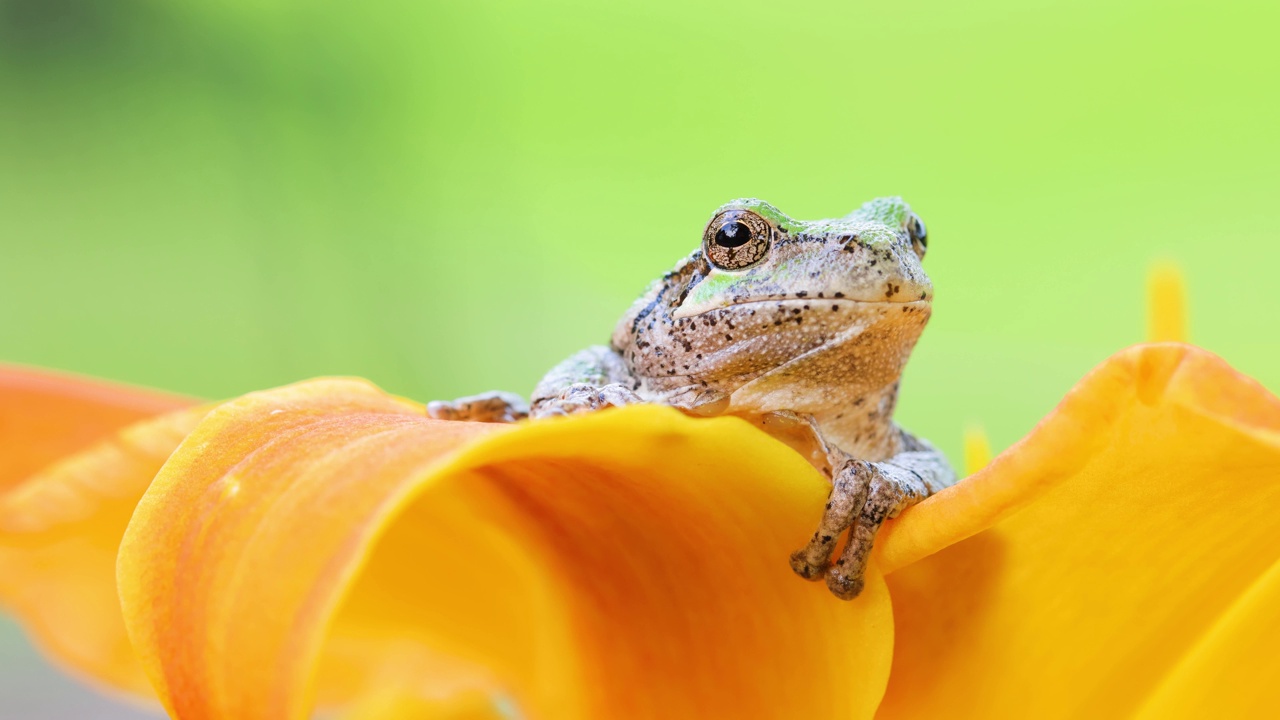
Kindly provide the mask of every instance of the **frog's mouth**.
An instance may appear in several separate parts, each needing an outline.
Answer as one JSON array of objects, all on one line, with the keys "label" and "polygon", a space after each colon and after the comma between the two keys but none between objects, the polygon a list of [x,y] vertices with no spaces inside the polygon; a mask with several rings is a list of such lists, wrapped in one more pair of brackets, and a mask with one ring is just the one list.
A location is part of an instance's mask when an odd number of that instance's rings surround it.
[{"label": "frog's mouth", "polygon": [[780,294],[739,300],[719,298],[693,302],[691,297],[675,308],[671,315],[673,319],[692,318],[712,311],[732,308],[739,309],[766,309],[772,306],[784,307],[790,310],[810,310],[825,305],[839,307],[866,306],[888,306],[929,305],[932,298],[930,292],[924,292],[921,296],[911,297],[903,293],[895,293],[873,299],[853,298],[837,293],[837,297],[827,296],[823,293],[808,294],[802,291],[788,295]]}]

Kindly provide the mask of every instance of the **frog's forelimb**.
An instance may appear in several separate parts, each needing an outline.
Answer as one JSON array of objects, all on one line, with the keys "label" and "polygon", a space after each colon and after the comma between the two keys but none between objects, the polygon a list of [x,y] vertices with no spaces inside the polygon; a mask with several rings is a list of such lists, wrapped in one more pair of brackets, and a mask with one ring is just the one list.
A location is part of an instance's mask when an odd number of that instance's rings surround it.
[{"label": "frog's forelimb", "polygon": [[530,417],[539,418],[589,411],[644,402],[636,392],[639,384],[621,356],[611,348],[604,346],[592,346],[573,355],[553,368],[538,384],[533,392]]},{"label": "frog's forelimb", "polygon": [[[955,482],[955,474],[943,455],[928,443],[898,428],[902,442],[902,451],[884,461],[872,462],[856,459],[836,448],[829,448],[828,457],[832,472],[832,489],[819,527],[805,547],[790,556],[793,570],[805,579],[816,580],[824,576],[831,592],[842,599],[852,599],[862,591],[866,569],[875,536],[886,519],[894,518],[905,509]],[[831,558],[838,539],[848,529],[848,541],[838,560],[832,565]]]},{"label": "frog's forelimb", "polygon": [[444,420],[490,422],[514,422],[528,417],[540,418],[592,411],[642,402],[636,391],[638,385],[621,356],[608,346],[593,346],[577,353],[552,368],[536,386],[529,405],[519,395],[503,392],[491,392],[450,401],[432,401],[427,406],[427,414],[432,418]]}]

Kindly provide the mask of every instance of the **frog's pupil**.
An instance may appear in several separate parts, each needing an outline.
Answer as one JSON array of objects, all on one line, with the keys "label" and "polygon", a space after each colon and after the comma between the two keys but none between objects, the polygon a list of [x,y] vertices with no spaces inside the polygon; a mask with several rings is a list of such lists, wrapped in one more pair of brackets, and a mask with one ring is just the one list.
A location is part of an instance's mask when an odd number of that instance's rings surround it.
[{"label": "frog's pupil", "polygon": [[716,244],[723,247],[732,248],[739,247],[747,243],[751,240],[751,231],[746,225],[740,222],[735,222],[726,224],[717,231],[715,238]]}]

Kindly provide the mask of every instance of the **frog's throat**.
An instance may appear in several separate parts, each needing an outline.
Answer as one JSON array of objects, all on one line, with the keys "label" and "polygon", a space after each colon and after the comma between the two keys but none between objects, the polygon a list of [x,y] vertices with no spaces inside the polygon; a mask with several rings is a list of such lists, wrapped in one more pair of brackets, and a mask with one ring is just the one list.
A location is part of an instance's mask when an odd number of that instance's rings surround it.
[{"label": "frog's throat", "polygon": [[[732,391],[726,412],[733,414],[752,414],[789,411],[812,416],[821,427],[824,438],[845,451],[867,459],[882,459],[895,452],[892,415],[896,402],[898,381],[924,325],[903,326],[895,348],[883,348],[872,363],[859,362],[854,341],[866,328],[851,327],[831,340],[771,369]],[[801,383],[797,377],[828,378],[827,382]],[[832,383],[829,379],[846,372],[845,381]],[[883,305],[907,305],[907,303],[887,303]],[[917,305],[926,305],[927,301],[918,301]],[[808,365],[808,371],[796,371]]]}]

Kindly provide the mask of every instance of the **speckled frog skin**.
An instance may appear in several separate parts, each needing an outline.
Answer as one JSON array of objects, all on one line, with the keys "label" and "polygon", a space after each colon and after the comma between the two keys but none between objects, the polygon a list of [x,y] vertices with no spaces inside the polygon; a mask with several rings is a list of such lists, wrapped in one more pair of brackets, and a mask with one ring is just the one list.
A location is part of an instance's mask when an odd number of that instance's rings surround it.
[{"label": "speckled frog skin", "polygon": [[[825,580],[835,596],[848,599],[859,594],[873,539],[883,521],[956,480],[953,472],[938,450],[892,423],[901,372],[931,313],[933,286],[921,266],[928,242],[924,225],[901,198],[878,198],[840,219],[797,221],[757,199],[739,199],[718,208],[704,230],[701,247],[649,287],[617,324],[609,346],[588,347],[551,370],[535,389],[529,411],[518,396],[497,392],[429,406],[431,416],[445,419],[502,421],[553,416],[642,402],[664,403],[701,416],[731,414],[745,417],[797,449],[832,479],[832,490],[817,531],[790,562],[801,577]],[[838,537],[848,529],[850,539],[838,560],[831,561]]]}]

